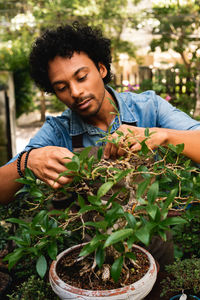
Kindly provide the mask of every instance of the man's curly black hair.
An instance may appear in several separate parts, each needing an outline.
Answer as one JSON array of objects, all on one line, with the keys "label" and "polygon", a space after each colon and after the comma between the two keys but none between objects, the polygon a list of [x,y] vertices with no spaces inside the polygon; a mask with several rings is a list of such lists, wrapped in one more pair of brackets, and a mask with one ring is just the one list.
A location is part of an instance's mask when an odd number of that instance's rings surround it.
[{"label": "man's curly black hair", "polygon": [[111,61],[110,40],[104,37],[103,36],[101,30],[87,26],[82,26],[77,22],[72,25],[68,25],[60,26],[55,29],[47,30],[40,36],[42,37],[37,38],[32,48],[29,59],[30,65],[30,71],[31,75],[37,86],[46,92],[50,93],[54,93],[54,91],[49,80],[48,75],[48,62],[58,56],[69,58],[73,56],[74,52],[78,53],[83,52],[93,61],[98,69],[98,63],[100,62],[104,64],[107,70],[107,74],[105,78],[103,78],[104,84],[107,84],[111,79]]}]

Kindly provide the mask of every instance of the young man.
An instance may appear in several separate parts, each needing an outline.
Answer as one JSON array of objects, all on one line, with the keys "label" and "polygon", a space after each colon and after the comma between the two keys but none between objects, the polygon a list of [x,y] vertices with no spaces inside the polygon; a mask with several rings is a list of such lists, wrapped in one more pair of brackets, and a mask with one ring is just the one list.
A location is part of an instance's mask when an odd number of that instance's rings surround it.
[{"label": "young man", "polygon": [[[121,130],[128,139],[131,151],[137,152],[140,148],[140,144],[136,141],[144,139],[144,131],[147,126],[154,132],[148,142],[149,148],[153,149],[160,145],[164,146],[170,143],[175,145],[181,143],[185,143],[184,154],[196,162],[200,164],[200,123],[192,119],[184,113],[171,106],[168,102],[157,96],[152,90],[139,95],[131,93],[118,93],[106,85],[111,79],[110,66],[111,62],[110,41],[102,36],[100,31],[75,24],[71,26],[59,27],[54,30],[47,30],[42,36],[38,38],[33,46],[30,57],[31,74],[37,85],[46,92],[53,93],[69,108],[59,117],[48,117],[42,128],[30,141],[23,153],[19,155],[21,159],[14,158],[6,165],[0,168],[0,185],[1,203],[6,203],[12,200],[16,191],[22,186],[14,181],[24,173],[24,165],[31,169],[36,176],[49,185],[56,189],[69,182],[71,178],[61,177],[57,180],[59,174],[65,170],[66,156],[70,159],[73,155],[73,147],[80,146],[101,145],[99,141],[111,125],[111,139],[116,136],[115,130]],[[120,142],[118,146],[108,142],[105,147],[104,158],[115,158],[124,154]],[[121,118],[112,113],[116,113],[112,100],[118,108]],[[135,134],[132,138],[129,129]]]}]

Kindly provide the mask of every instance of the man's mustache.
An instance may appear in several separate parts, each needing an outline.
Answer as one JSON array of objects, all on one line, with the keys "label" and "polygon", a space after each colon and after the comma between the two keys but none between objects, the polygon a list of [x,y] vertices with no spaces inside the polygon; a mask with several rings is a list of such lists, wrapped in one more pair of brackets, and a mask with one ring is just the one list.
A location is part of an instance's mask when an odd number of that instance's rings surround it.
[{"label": "man's mustache", "polygon": [[86,100],[88,100],[95,97],[94,96],[93,94],[89,94],[89,95],[81,97],[76,98],[74,97],[75,102],[73,103],[72,108],[76,108],[76,107]]}]

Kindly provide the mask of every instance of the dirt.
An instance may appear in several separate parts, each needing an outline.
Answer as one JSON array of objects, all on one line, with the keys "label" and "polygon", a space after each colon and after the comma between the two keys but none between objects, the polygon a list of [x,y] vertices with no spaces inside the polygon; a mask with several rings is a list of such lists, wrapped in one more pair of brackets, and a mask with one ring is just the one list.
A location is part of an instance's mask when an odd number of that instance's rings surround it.
[{"label": "dirt", "polygon": [[[126,282],[126,284],[124,284],[126,277],[126,272],[122,272],[119,279],[117,283],[114,282],[112,278],[107,281],[103,281],[101,277],[98,273],[98,267],[94,268],[94,272],[87,272],[80,276],[80,272],[83,267],[82,262],[78,262],[71,266],[65,266],[72,260],[76,257],[77,258],[80,250],[76,250],[68,254],[61,259],[57,266],[57,271],[58,275],[62,280],[68,284],[82,289],[99,290],[109,290],[123,287],[125,285],[129,285],[140,279],[144,276],[147,271],[149,267],[149,263],[148,259],[145,254],[138,250],[134,248],[134,253],[136,256],[136,261],[139,267],[139,268],[134,265],[130,262],[126,262],[128,269],[131,270],[129,279]],[[93,261],[93,257],[88,255],[87,259],[89,265]],[[109,264],[109,260],[104,263]],[[114,262],[110,262],[111,265]]]},{"label": "dirt", "polygon": [[11,280],[10,276],[6,273],[0,271],[0,296],[1,296],[8,286]]}]

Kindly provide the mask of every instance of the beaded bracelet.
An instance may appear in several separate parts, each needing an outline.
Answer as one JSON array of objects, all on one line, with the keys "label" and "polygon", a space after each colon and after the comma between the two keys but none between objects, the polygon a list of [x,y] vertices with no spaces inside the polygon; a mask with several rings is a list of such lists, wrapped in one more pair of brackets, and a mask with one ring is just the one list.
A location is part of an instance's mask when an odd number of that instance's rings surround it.
[{"label": "beaded bracelet", "polygon": [[20,177],[24,177],[24,176],[21,170],[21,159],[23,154],[27,152],[26,151],[22,151],[19,155],[17,159],[17,171]]},{"label": "beaded bracelet", "polygon": [[24,171],[27,167],[27,164],[29,155],[32,150],[35,149],[34,147],[32,148],[30,148],[26,153],[24,164]]}]

